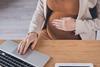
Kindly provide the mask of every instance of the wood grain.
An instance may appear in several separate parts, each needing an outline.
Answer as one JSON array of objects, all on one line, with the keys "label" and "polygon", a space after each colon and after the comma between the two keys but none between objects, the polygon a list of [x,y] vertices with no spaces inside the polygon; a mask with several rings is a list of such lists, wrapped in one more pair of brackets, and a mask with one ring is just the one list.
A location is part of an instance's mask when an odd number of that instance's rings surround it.
[{"label": "wood grain", "polygon": [[92,63],[96,66],[94,67],[100,67],[100,41],[69,41],[59,40],[53,41],[47,40],[49,41],[44,41],[38,42],[36,49],[41,52],[46,54],[52,57],[51,59],[46,66],[47,67],[54,67],[55,63]]},{"label": "wood grain", "polygon": [[[100,67],[100,41],[83,41],[79,40],[81,41],[75,40],[42,40],[44,41],[39,41],[37,44],[36,48],[34,48],[38,51],[48,55],[52,57],[51,58],[48,63],[47,63],[45,67],[54,67],[55,63],[92,63],[96,66],[94,67]],[[4,41],[0,41],[0,43],[2,42]]]}]

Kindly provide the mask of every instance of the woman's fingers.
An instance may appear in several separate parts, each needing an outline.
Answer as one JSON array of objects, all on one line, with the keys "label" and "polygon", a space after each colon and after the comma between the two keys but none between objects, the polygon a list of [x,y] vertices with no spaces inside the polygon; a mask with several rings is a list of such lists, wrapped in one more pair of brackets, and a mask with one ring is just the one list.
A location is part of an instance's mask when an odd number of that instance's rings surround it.
[{"label": "woman's fingers", "polygon": [[19,44],[18,49],[18,53],[21,54],[22,54],[24,48],[26,44],[26,41],[23,41]]},{"label": "woman's fingers", "polygon": [[52,23],[52,25],[56,27],[57,29],[64,30],[63,27],[64,29],[64,25],[65,21],[61,19],[59,20],[54,20]]},{"label": "woman's fingers", "polygon": [[56,19],[52,21],[52,24],[55,24],[61,22],[63,21],[59,19],[60,20]]},{"label": "woman's fingers", "polygon": [[22,40],[18,46],[17,50],[19,54],[25,54],[32,42],[33,43],[37,37],[37,34],[35,33],[31,33],[27,36],[26,37],[23,41]]},{"label": "woman's fingers", "polygon": [[55,25],[60,25],[62,21],[63,20],[59,20],[55,19],[57,20],[52,21],[52,25],[57,26]]},{"label": "woman's fingers", "polygon": [[20,52],[21,44],[22,46],[22,41],[21,41],[18,46],[17,49],[18,54]]},{"label": "woman's fingers", "polygon": [[22,43],[22,41],[21,41],[18,46],[17,49],[18,54],[19,53],[20,47]]},{"label": "woman's fingers", "polygon": [[23,50],[22,54],[25,54],[32,42],[31,43],[28,39],[26,42],[26,44]]},{"label": "woman's fingers", "polygon": [[56,25],[57,30],[58,29],[63,30],[63,26],[61,25]]},{"label": "woman's fingers", "polygon": [[59,19],[54,19],[53,22],[61,22],[63,20]]}]

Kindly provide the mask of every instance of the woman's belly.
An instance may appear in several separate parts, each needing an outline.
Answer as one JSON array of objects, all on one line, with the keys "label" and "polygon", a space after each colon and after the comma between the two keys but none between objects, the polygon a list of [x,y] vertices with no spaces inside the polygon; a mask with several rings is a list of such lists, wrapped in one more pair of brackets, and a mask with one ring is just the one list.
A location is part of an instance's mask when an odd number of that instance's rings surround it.
[{"label": "woman's belly", "polygon": [[79,39],[79,36],[75,36],[74,32],[72,31],[65,31],[57,29],[55,26],[53,26],[51,22],[55,19],[60,19],[66,17],[71,17],[76,19],[77,18],[77,14],[71,13],[57,12],[53,12],[49,19],[47,29],[48,27],[49,33],[50,34],[52,34],[49,36],[53,36],[57,39],[72,39],[70,40],[75,39]]},{"label": "woman's belly", "polygon": [[48,24],[47,28],[49,32],[51,35],[52,37],[52,35],[57,39],[78,39],[78,36],[75,36],[74,32],[72,31],[65,31],[57,29],[55,26],[53,26],[51,22],[55,19],[60,19],[66,17],[71,17],[75,19],[77,18],[79,10],[79,0],[47,0],[48,7],[52,10],[52,13],[50,17],[49,16]]}]

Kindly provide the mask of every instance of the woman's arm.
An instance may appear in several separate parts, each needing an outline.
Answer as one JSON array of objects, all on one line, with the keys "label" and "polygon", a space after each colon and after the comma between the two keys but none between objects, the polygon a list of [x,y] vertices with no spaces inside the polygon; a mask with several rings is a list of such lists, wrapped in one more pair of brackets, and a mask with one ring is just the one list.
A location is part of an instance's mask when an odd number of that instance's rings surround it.
[{"label": "woman's arm", "polygon": [[96,19],[92,19],[80,20],[76,20],[76,34],[87,33],[92,31],[96,32],[96,31],[100,30],[100,1],[98,0],[97,5],[97,13],[98,17]]},{"label": "woman's arm", "polygon": [[18,46],[17,50],[19,54],[25,54],[29,48],[30,44],[33,50],[34,49],[36,45],[38,38],[37,34],[38,32],[39,30],[40,32],[44,19],[43,9],[44,11],[43,7],[43,3],[42,0],[39,0],[38,3],[37,7],[33,16],[30,26],[29,30],[29,34],[27,35],[25,39],[22,40]]},{"label": "woman's arm", "polygon": [[32,20],[30,24],[29,30],[29,34],[31,32],[36,32],[36,33],[40,31],[42,27],[42,25],[45,23],[43,23],[45,19],[44,18],[44,10],[43,1],[41,0],[39,0],[35,11],[33,15]]},{"label": "woman's arm", "polygon": [[78,34],[87,33],[92,31],[96,32],[96,31],[100,30],[100,19],[98,18],[97,18],[93,20],[76,20],[76,27],[75,31],[76,29],[76,34]]}]

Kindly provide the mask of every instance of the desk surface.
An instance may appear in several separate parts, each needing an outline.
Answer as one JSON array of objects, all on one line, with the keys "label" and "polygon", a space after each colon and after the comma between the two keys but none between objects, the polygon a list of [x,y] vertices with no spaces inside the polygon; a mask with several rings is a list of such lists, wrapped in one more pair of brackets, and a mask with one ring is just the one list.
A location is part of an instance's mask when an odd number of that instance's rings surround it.
[{"label": "desk surface", "polygon": [[[48,63],[47,62],[46,67],[54,67],[55,63],[92,63],[96,66],[94,67],[100,67],[100,41],[70,41],[56,40],[52,41],[48,40],[44,41],[42,41],[38,42],[37,47],[36,45],[36,50],[37,50],[48,55],[52,57]],[[2,42],[1,40],[0,43]]]}]

